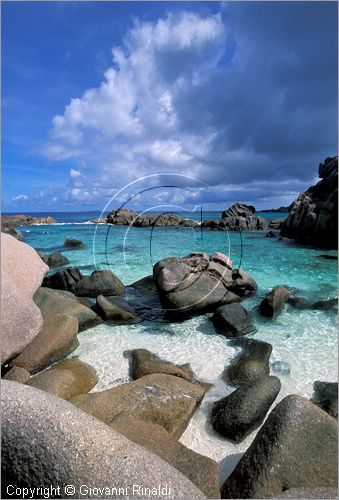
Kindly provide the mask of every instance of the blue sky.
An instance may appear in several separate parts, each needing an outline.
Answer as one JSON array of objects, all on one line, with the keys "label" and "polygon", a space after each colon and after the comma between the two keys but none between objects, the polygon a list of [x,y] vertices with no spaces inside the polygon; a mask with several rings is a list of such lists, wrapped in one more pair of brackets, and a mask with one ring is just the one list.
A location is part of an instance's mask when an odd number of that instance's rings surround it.
[{"label": "blue sky", "polygon": [[[4,211],[44,211],[101,209],[113,198],[112,204],[116,206],[135,195],[133,207],[148,208],[165,204],[186,207],[196,204],[207,210],[222,209],[237,201],[252,203],[260,209],[288,204],[316,178],[319,161],[337,153],[337,2],[149,2],[2,2],[2,182]],[[139,191],[150,188],[147,194],[136,196]]]}]

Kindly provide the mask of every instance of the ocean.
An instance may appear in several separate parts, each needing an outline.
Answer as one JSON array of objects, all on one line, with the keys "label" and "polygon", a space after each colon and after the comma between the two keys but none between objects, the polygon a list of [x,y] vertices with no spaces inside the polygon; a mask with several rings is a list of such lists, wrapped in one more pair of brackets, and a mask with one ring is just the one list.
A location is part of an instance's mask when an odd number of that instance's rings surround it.
[{"label": "ocean", "polygon": [[[227,254],[233,262],[234,267],[241,267],[255,279],[258,285],[258,292],[241,303],[252,312],[257,329],[253,337],[271,343],[273,347],[271,362],[282,361],[289,363],[292,372],[288,375],[276,374],[281,379],[282,387],[275,404],[288,394],[294,393],[311,398],[314,380],[337,381],[337,319],[334,311],[296,310],[289,306],[274,320],[265,319],[258,314],[257,307],[267,292],[276,285],[283,285],[293,290],[296,295],[311,301],[324,300],[337,297],[337,261],[320,258],[322,254],[337,255],[337,252],[295,245],[277,238],[265,238],[266,231],[233,233],[186,228],[138,228],[89,223],[100,216],[99,212],[59,213],[33,213],[34,217],[52,215],[59,223],[54,225],[39,225],[20,228],[27,243],[44,252],[61,251],[70,261],[69,265],[77,267],[86,275],[98,268],[110,269],[127,285],[151,273],[154,263],[167,256],[183,256],[196,251],[211,253],[218,251]],[[224,368],[237,351],[224,336],[216,334],[209,315],[204,315],[179,323],[148,321],[133,325],[117,326],[102,324],[79,334],[79,347],[69,357],[76,356],[94,366],[98,372],[99,382],[94,391],[102,390],[128,381],[128,360],[122,355],[125,350],[142,347],[150,350],[165,359],[179,364],[190,363],[198,378],[213,384],[180,440],[191,449],[221,462],[223,477],[229,473],[254,438],[256,431],[240,444],[235,444],[217,435],[210,426],[208,417],[212,403],[235,390],[220,378]],[[78,238],[86,244],[84,249],[63,249],[64,238]],[[204,212],[203,218],[219,218],[221,212]],[[262,213],[269,219],[284,217],[284,213]],[[199,219],[200,214],[190,214],[186,217]]]}]

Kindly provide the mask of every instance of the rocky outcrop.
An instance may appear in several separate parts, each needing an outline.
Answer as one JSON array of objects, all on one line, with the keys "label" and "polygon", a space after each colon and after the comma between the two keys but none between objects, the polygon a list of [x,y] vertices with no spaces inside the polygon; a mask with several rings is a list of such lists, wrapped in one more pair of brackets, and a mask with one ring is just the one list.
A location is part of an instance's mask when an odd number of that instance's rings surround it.
[{"label": "rocky outcrop", "polygon": [[252,322],[252,316],[240,303],[234,303],[221,306],[217,308],[213,315],[212,320],[218,332],[229,338],[243,336],[256,330]]},{"label": "rocky outcrop", "polygon": [[90,308],[90,303],[85,299],[79,298],[70,292],[50,289],[43,287],[38,289],[34,296],[34,301],[41,310],[44,320],[53,323],[53,318],[57,315],[63,314],[75,317],[77,319],[79,326],[79,332],[96,325],[102,322],[101,318]]},{"label": "rocky outcrop", "polygon": [[40,311],[33,301],[33,295],[40,285],[48,269],[33,248],[26,244],[18,241],[12,236],[2,233],[1,238],[1,360],[2,364],[19,354],[39,333],[42,327],[42,316]]},{"label": "rocky outcrop", "polygon": [[87,393],[97,384],[98,378],[95,369],[91,366],[77,359],[68,359],[54,365],[50,368],[30,378],[28,385],[45,391],[67,400],[77,395]]},{"label": "rocky outcrop", "polygon": [[107,220],[106,218],[107,223],[119,225],[131,225],[136,218],[137,218],[139,214],[133,210],[121,208],[111,211],[107,216]]},{"label": "rocky outcrop", "polygon": [[219,477],[219,464],[207,457],[201,455],[191,450],[175,439],[160,425],[153,424],[120,414],[110,423],[111,427],[125,436],[132,441],[147,449],[168,462],[185,476],[203,492],[207,498],[220,498]]},{"label": "rocky outcrop", "polygon": [[325,411],[334,418],[338,418],[338,382],[328,382],[316,381],[313,385],[314,393],[312,397],[311,401]]},{"label": "rocky outcrop", "polygon": [[285,304],[290,297],[292,293],[284,287],[280,285],[273,288],[266,296],[260,304],[259,309],[261,314],[267,317],[273,318],[280,314],[283,309]]},{"label": "rocky outcrop", "polygon": [[200,403],[207,389],[197,384],[193,384],[181,378],[162,373],[143,376],[137,380],[103,391],[74,397],[71,401],[82,410],[109,424],[119,413],[123,412],[133,417],[163,426],[172,436],[179,438],[185,429],[194,412]]},{"label": "rocky outcrop", "polygon": [[325,311],[336,311],[338,308],[338,298],[331,298],[323,300],[319,300],[315,302],[311,302],[301,297],[297,297],[293,296],[288,299],[287,302],[289,305],[296,309],[309,309]]},{"label": "rocky outcrop", "polygon": [[109,270],[96,270],[89,276],[84,277],[76,283],[74,287],[74,291],[75,295],[79,296],[92,297],[96,297],[99,295],[108,296],[119,295],[124,292],[124,285],[118,277]]},{"label": "rocky outcrop", "polygon": [[84,248],[85,246],[85,244],[80,240],[76,239],[72,239],[66,238],[64,242],[63,246],[67,248]]},{"label": "rocky outcrop", "polygon": [[[169,486],[168,494],[164,496],[161,492],[153,498],[204,498],[203,493],[190,481],[170,464],[151,452],[139,446],[98,420],[84,413],[68,402],[38,389],[14,382],[3,381],[1,402],[2,410],[2,498],[8,498],[8,485],[18,485],[22,488],[41,488],[41,486],[60,488],[59,492],[53,495],[62,498],[93,498],[92,491],[81,489],[82,484],[101,489],[101,493],[96,489],[95,498],[128,498],[132,499],[149,498],[154,496],[133,490],[133,484],[148,488],[158,488],[160,484]],[[65,489],[65,485],[74,485],[74,492]]]},{"label": "rocky outcrop", "polygon": [[145,349],[135,349],[133,350],[124,352],[125,356],[129,358],[130,362],[130,374],[133,379],[138,379],[146,375],[149,375],[155,373],[164,373],[182,378],[190,382],[194,382],[195,377],[190,365],[176,365],[167,361],[163,360],[151,352]]},{"label": "rocky outcrop", "polygon": [[236,442],[240,442],[246,438],[250,433],[261,425],[269,409],[279,393],[281,386],[280,380],[276,377],[262,377],[251,383],[240,387],[233,392],[228,396],[216,402],[213,406],[211,414],[211,420],[214,430],[223,436]]},{"label": "rocky outcrop", "polygon": [[250,446],[222,487],[222,498],[259,498],[276,497],[289,488],[309,487],[336,487],[338,479],[337,443],[338,437],[337,421],[323,411],[304,398],[291,394],[281,401],[272,411]]},{"label": "rocky outcrop", "polygon": [[265,230],[269,228],[269,221],[263,217],[255,215],[255,207],[248,205],[236,203],[228,209],[223,211],[220,219],[206,220],[202,222],[202,228],[214,230],[243,231]]},{"label": "rocky outcrop", "polygon": [[272,350],[271,344],[253,339],[242,338],[233,341],[233,345],[237,347],[241,347],[242,351],[231,362],[225,369],[223,375],[227,382],[233,385],[239,385],[251,383],[264,376],[268,376],[270,371],[269,361]]},{"label": "rocky outcrop", "polygon": [[158,290],[160,299],[163,306],[172,316],[182,317],[186,315],[199,314],[212,310],[221,305],[239,300],[239,296],[248,294],[255,289],[255,281],[240,270],[230,270],[232,264],[228,257],[220,253],[214,254],[210,257],[204,253],[193,253],[183,258],[170,257],[156,263],[153,269],[153,279]]},{"label": "rocky outcrop", "polygon": [[65,265],[69,263],[69,259],[63,255],[59,252],[52,252],[47,258],[47,265],[50,267],[57,267]]},{"label": "rocky outcrop", "polygon": [[22,233],[16,229],[19,226],[27,226],[39,224],[55,224],[56,222],[54,218],[50,216],[44,217],[35,217],[27,215],[1,215],[1,232],[9,234],[22,241],[23,239]]},{"label": "rocky outcrop", "polygon": [[123,307],[119,304],[113,301],[113,298],[109,299],[103,296],[104,295],[99,295],[96,299],[96,312],[106,321],[118,324],[133,323],[139,320],[138,316],[132,308]]},{"label": "rocky outcrop", "polygon": [[24,368],[32,374],[36,373],[41,370],[47,367],[51,364],[63,358],[78,347],[77,332],[78,334],[78,322],[75,317],[64,314],[58,314],[48,317],[44,317],[43,325],[42,329],[29,345],[16,357],[11,361],[10,365]]},{"label": "rocky outcrop", "polygon": [[289,238],[293,238],[300,243],[326,248],[337,248],[338,236],[338,157],[330,157],[319,165],[319,176],[321,180],[315,185],[310,187],[305,193],[301,193],[291,207],[289,214],[281,229],[281,235]]}]

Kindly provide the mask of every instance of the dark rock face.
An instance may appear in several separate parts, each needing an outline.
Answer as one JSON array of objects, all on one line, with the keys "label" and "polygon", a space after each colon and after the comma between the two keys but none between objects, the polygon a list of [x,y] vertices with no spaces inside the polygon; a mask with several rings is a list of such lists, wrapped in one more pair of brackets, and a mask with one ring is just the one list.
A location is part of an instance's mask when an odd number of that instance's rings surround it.
[{"label": "dark rock face", "polygon": [[122,434],[132,441],[151,451],[171,464],[185,476],[191,480],[208,498],[220,498],[219,477],[219,464],[207,457],[201,455],[191,450],[175,439],[161,426],[140,420],[124,414],[120,414],[110,423],[110,427]]},{"label": "dark rock face", "polygon": [[264,376],[268,376],[270,371],[269,360],[272,350],[272,346],[268,343],[252,339],[242,338],[244,339],[238,339],[232,344],[242,348],[241,353],[236,358],[231,361],[230,365],[226,367],[223,375],[229,384],[236,385],[248,384]]},{"label": "dark rock face", "polygon": [[52,275],[45,277],[41,286],[55,289],[69,291],[74,293],[75,287],[78,282],[84,278],[84,276],[78,268],[66,268],[56,272]]},{"label": "dark rock face", "polygon": [[229,209],[223,211],[221,216],[223,220],[224,219],[230,217],[245,217],[253,216],[255,213],[255,207],[253,206],[237,203],[233,204]]},{"label": "dark rock face", "polygon": [[11,226],[5,226],[1,228],[1,231],[12,236],[18,240],[19,241],[24,241],[24,237],[21,231]]},{"label": "dark rock face", "polygon": [[124,225],[131,225],[136,218],[138,217],[138,213],[132,210],[122,208],[118,208],[120,209],[114,210],[108,214],[107,219],[107,223],[113,224]]},{"label": "dark rock face", "polygon": [[182,378],[192,383],[195,379],[194,374],[189,365],[176,365],[167,361],[163,360],[151,352],[145,349],[135,349],[124,353],[130,360],[130,375],[134,380],[153,373],[164,373]]},{"label": "dark rock face", "polygon": [[338,382],[326,382],[316,381],[313,385],[314,393],[311,401],[325,411],[334,418],[338,418]]},{"label": "dark rock face", "polygon": [[63,246],[67,248],[84,248],[85,246],[85,244],[80,240],[74,239],[70,239],[66,238],[64,242]]},{"label": "dark rock face", "polygon": [[232,269],[232,277],[233,281],[230,290],[237,295],[241,297],[249,295],[256,291],[257,287],[255,280],[241,269]]},{"label": "dark rock face", "polygon": [[[245,295],[250,285],[246,279],[234,278],[230,268],[232,264],[228,257],[220,253],[214,254],[210,257],[203,253],[193,253],[183,258],[170,257],[160,261],[153,267],[153,278],[162,304],[172,316],[182,317],[186,315],[199,314],[214,309],[218,306],[239,300],[234,295]],[[252,289],[254,280],[253,280],[250,276]],[[235,275],[238,276],[238,270]]]},{"label": "dark rock face", "polygon": [[268,231],[270,232],[266,233],[266,237],[269,238],[273,238],[275,237],[275,233],[272,231]]},{"label": "dark rock face", "polygon": [[255,215],[255,207],[238,203],[236,203],[227,210],[223,211],[220,219],[213,219],[202,221],[202,227],[206,229],[228,231],[244,231],[263,230],[269,228],[269,222],[266,218]]},{"label": "dark rock face", "polygon": [[286,219],[284,216],[283,218],[281,218],[275,219],[270,221],[269,227],[273,229],[281,229],[282,225]]},{"label": "dark rock face", "polygon": [[240,442],[254,430],[261,425],[270,407],[276,398],[280,390],[281,386],[280,380],[276,377],[262,377],[251,383],[240,387],[233,392],[228,396],[216,402],[213,406],[211,416],[211,420],[214,430],[223,436],[236,442]]},{"label": "dark rock face", "polygon": [[48,256],[47,261],[47,265],[50,267],[57,267],[65,265],[69,263],[69,259],[63,255],[59,252],[54,252]]},{"label": "dark rock face", "polygon": [[294,238],[298,242],[324,248],[337,248],[338,234],[338,157],[330,157],[319,165],[319,176],[321,179],[315,186],[311,186],[305,193],[301,193],[293,204],[288,216],[281,229],[281,235],[290,238]]},{"label": "dark rock face", "polygon": [[124,286],[120,279],[109,270],[96,270],[89,276],[84,277],[76,283],[74,287],[74,291],[75,295],[79,296],[92,297],[96,297],[99,295],[107,296],[114,295],[121,295],[124,291]]},{"label": "dark rock face", "polygon": [[274,408],[253,442],[222,487],[222,498],[259,498],[276,497],[286,490],[292,488],[306,487],[311,488],[320,486],[327,487],[336,487],[338,479],[337,445],[338,433],[336,420],[331,417],[312,403],[305,399],[295,395],[290,395],[285,398]]},{"label": "dark rock face", "polygon": [[259,307],[260,313],[265,316],[273,318],[280,314],[282,312],[284,305],[289,298],[291,294],[285,287],[281,286],[277,286],[264,298]]},{"label": "dark rock face", "polygon": [[333,311],[337,310],[338,306],[338,300],[337,298],[322,300],[317,301],[313,303],[301,297],[290,297],[287,301],[287,303],[296,309],[309,309],[327,311]]},{"label": "dark rock face", "polygon": [[126,323],[132,323],[138,321],[138,317],[131,308],[125,308],[113,302],[101,295],[96,298],[96,308],[99,315],[106,321],[123,324]]},{"label": "dark rock face", "polygon": [[219,333],[220,333],[230,338],[234,337],[243,336],[256,330],[252,322],[252,316],[240,303],[233,303],[218,307],[213,315],[212,320]]}]

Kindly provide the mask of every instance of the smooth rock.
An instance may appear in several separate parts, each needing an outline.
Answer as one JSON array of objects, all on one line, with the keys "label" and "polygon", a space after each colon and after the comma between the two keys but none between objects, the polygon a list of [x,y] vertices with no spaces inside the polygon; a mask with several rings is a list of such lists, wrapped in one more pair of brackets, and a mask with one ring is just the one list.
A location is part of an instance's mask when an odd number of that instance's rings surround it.
[{"label": "smooth rock", "polygon": [[338,418],[338,382],[328,382],[316,381],[313,385],[314,393],[312,397],[311,401],[325,411],[334,418]]},{"label": "smooth rock", "polygon": [[[29,386],[8,381],[3,381],[2,388],[2,498],[7,497],[7,487],[11,484],[29,488],[48,486],[60,487],[60,498],[93,498],[93,492],[80,490],[81,484],[103,489],[109,487],[125,488],[119,492],[103,491],[94,498],[126,498],[135,499],[156,497],[131,491],[131,485],[135,484],[150,488],[160,485],[170,485],[170,490],[166,498],[204,498],[203,493],[184,476],[167,462],[129,440],[103,423],[84,413],[68,402],[57,397]],[[74,485],[74,495],[65,490],[65,485]]]},{"label": "smooth rock", "polygon": [[95,368],[77,359],[68,359],[54,365],[50,368],[34,376],[29,380],[28,385],[32,386],[50,393],[67,400],[77,395],[87,393],[97,384],[98,380]]},{"label": "smooth rock", "polygon": [[63,246],[67,248],[84,248],[85,246],[85,244],[80,240],[76,239],[72,239],[66,238],[64,242]]},{"label": "smooth rock", "polygon": [[337,449],[338,433],[336,420],[331,417],[308,400],[296,395],[290,395],[283,399],[272,411],[250,446],[222,487],[222,498],[259,498],[276,497],[286,490],[293,488],[305,487],[309,488],[318,487],[337,487],[338,473]]},{"label": "smooth rock", "polygon": [[47,263],[49,267],[56,267],[68,264],[70,260],[59,252],[54,252],[48,256],[48,258]]},{"label": "smooth rock", "polygon": [[151,374],[131,382],[103,391],[74,397],[71,401],[82,410],[98,418],[106,423],[110,423],[119,413],[123,412],[136,418],[161,425],[174,437],[179,438],[184,431],[194,412],[200,403],[206,391],[203,387],[186,381],[181,378],[165,374]]},{"label": "smooth rock", "polygon": [[59,270],[53,274],[46,277],[43,281],[42,286],[55,289],[67,291],[74,293],[75,287],[78,282],[84,278],[84,276],[78,268],[74,267],[67,268]]},{"label": "smooth rock", "polygon": [[218,332],[229,338],[243,336],[256,330],[252,322],[252,316],[240,303],[233,303],[218,307],[213,314],[212,320]]},{"label": "smooth rock", "polygon": [[260,304],[259,309],[261,314],[267,317],[273,318],[280,314],[283,309],[285,304],[290,297],[292,293],[283,286],[275,286],[266,296]]},{"label": "smooth rock", "polygon": [[188,448],[175,439],[161,426],[136,419],[130,416],[119,414],[110,424],[111,427],[122,434],[135,443],[149,450],[169,463],[183,474],[205,494],[207,498],[220,498],[219,477],[219,464],[211,459],[199,454]]},{"label": "smooth rock", "polygon": [[40,311],[33,301],[33,295],[41,283],[48,269],[33,248],[9,235],[2,233],[1,238],[1,360],[2,364],[19,354],[39,333],[42,327],[42,316]]},{"label": "smooth rock", "polygon": [[268,376],[270,371],[269,360],[272,350],[272,346],[268,343],[252,339],[241,338],[233,341],[233,345],[242,348],[242,350],[231,362],[225,369],[223,375],[227,382],[233,385],[240,385],[252,382],[264,376]]},{"label": "smooth rock", "polygon": [[10,366],[16,366],[24,368],[33,374],[47,367],[51,364],[63,358],[78,347],[77,332],[78,334],[78,322],[75,317],[63,314],[59,314],[44,320],[42,329],[30,344],[16,357],[11,361]]},{"label": "smooth rock", "polygon": [[275,400],[281,388],[281,384],[279,378],[274,377],[262,377],[250,383],[240,387],[226,397],[214,403],[211,414],[211,422],[214,430],[223,436],[236,442],[242,442],[250,433],[261,425],[269,409]]},{"label": "smooth rock", "polygon": [[130,376],[135,380],[147,375],[155,373],[164,373],[182,378],[190,382],[194,382],[195,377],[190,365],[176,365],[170,362],[163,360],[151,352],[145,349],[134,349],[124,353],[130,360]]},{"label": "smooth rock", "polygon": [[34,296],[34,301],[40,309],[45,320],[52,322],[54,317],[59,314],[64,314],[73,316],[78,320],[79,328],[79,333],[102,322],[101,318],[87,305],[82,302],[86,299],[82,299],[78,298],[70,292],[45,288],[43,287],[38,289]]},{"label": "smooth rock", "polygon": [[26,369],[19,367],[14,366],[14,367],[9,370],[2,378],[5,380],[9,380],[18,382],[23,384],[27,383],[30,378],[30,374]]},{"label": "smooth rock", "polygon": [[113,302],[101,295],[96,298],[96,309],[99,315],[106,321],[123,324],[126,323],[133,323],[138,321],[138,317],[131,308],[127,309]]},{"label": "smooth rock", "polygon": [[96,270],[89,276],[84,277],[79,281],[75,284],[74,291],[75,295],[79,296],[96,297],[99,295],[109,296],[112,295],[119,295],[123,293],[125,288],[123,284],[120,279],[109,270]]}]

